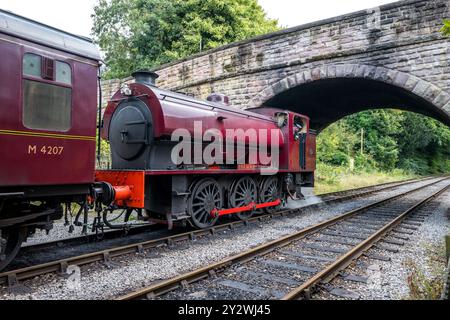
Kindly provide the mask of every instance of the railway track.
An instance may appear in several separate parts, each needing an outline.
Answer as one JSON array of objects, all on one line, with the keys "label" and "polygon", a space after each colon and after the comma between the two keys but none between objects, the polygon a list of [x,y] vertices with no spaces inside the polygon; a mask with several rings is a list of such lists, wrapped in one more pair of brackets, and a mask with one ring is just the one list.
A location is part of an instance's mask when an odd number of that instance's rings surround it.
[{"label": "railway track", "polygon": [[21,249],[22,253],[29,253],[34,251],[38,251],[51,248],[58,248],[77,245],[80,245],[114,239],[121,237],[134,235],[155,230],[161,229],[161,225],[149,224],[143,224],[141,225],[132,227],[126,231],[122,229],[118,230],[106,230],[101,237],[95,233],[90,233],[86,235],[77,236],[64,238],[51,241],[42,242],[28,245],[28,244],[23,245]]},{"label": "railway track", "polygon": [[[417,229],[425,217],[415,212],[450,188],[449,180],[445,178],[348,212],[295,233],[273,241],[213,264],[168,280],[162,281],[118,298],[118,300],[155,299],[271,299],[293,300],[312,297],[315,288],[334,279],[338,275],[343,276],[342,271],[369,249],[376,245],[385,250],[392,250],[385,244],[396,244],[403,243],[406,235]],[[348,281],[358,281],[358,277],[347,275]],[[381,260],[387,258],[382,256],[371,256],[371,258]]]},{"label": "railway track", "polygon": [[[275,213],[260,215],[245,221],[233,221],[228,223],[224,223],[208,229],[200,230],[193,230],[146,241],[142,241],[121,246],[101,250],[79,255],[67,257],[33,265],[19,269],[15,269],[0,273],[0,284],[14,287],[21,281],[45,274],[57,272],[63,274],[67,271],[68,266],[74,265],[81,266],[97,262],[102,262],[108,266],[113,265],[112,260],[114,258],[128,254],[142,253],[149,249],[164,245],[173,245],[179,242],[193,240],[199,237],[213,235],[224,230],[231,230],[244,225],[248,225],[252,223],[299,213],[303,210],[310,209],[369,195],[377,192],[384,191],[415,183],[421,182],[433,179],[436,177],[428,177],[423,179],[403,181],[399,183],[390,183],[379,186],[372,186],[358,189],[326,194],[325,200],[319,203],[310,205],[296,209],[283,210]],[[44,247],[51,248],[51,243],[38,244],[39,249]],[[60,246],[64,246],[64,240],[54,241],[54,245]],[[37,248],[30,248],[27,250],[34,250]],[[68,241],[74,241],[72,238]]]}]

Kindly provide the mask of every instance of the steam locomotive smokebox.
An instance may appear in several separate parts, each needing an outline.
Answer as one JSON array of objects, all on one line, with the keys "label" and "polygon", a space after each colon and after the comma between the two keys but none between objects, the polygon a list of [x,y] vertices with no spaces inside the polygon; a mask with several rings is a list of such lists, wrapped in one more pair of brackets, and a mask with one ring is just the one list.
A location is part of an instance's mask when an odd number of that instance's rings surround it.
[{"label": "steam locomotive smokebox", "polygon": [[118,169],[126,169],[131,167],[137,169],[147,169],[148,163],[150,148],[154,140],[152,115],[145,103],[138,99],[131,98],[121,102],[112,118],[109,137],[111,146],[113,166]]},{"label": "steam locomotive smokebox", "polygon": [[[174,144],[169,141],[156,141],[154,134],[154,121],[152,114],[151,107],[146,105],[143,101],[137,98],[131,97],[122,101],[117,108],[111,120],[109,134],[109,138],[111,147],[112,163],[114,169],[137,169],[141,170],[160,169],[168,169],[171,165],[171,151]],[[154,72],[142,70],[132,74],[136,83],[142,84],[156,89],[156,80],[160,76]]]}]

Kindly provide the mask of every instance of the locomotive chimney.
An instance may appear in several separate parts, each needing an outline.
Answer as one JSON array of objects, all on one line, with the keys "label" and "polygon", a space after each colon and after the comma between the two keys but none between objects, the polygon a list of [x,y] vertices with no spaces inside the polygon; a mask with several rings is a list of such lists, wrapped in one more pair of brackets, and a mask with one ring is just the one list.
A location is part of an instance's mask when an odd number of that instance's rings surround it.
[{"label": "locomotive chimney", "polygon": [[160,76],[156,73],[151,71],[140,70],[133,73],[132,75],[135,79],[136,84],[137,83],[140,83],[151,86],[156,86],[156,79],[160,78],[158,77]]}]

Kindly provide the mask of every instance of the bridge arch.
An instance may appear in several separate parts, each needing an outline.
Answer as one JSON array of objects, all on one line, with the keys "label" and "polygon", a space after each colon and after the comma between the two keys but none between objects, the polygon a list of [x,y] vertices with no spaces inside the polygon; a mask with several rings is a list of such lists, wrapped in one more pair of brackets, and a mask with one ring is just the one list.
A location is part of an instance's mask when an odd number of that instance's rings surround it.
[{"label": "bridge arch", "polygon": [[332,123],[348,115],[369,109],[394,108],[420,113],[434,118],[450,125],[450,94],[434,84],[407,73],[382,67],[360,64],[339,64],[335,65],[326,65],[299,72],[274,83],[264,89],[249,101],[248,108],[256,108],[264,105],[284,108],[310,116],[313,128],[320,131]]}]

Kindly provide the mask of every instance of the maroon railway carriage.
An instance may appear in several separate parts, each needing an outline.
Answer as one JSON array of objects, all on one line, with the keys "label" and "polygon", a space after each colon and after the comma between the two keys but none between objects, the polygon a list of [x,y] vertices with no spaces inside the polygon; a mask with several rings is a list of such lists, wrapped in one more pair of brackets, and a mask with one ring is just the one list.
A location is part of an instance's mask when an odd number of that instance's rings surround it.
[{"label": "maroon railway carriage", "polygon": [[88,39],[72,35],[10,13],[0,10],[0,198],[0,269],[7,264],[25,238],[37,228],[51,230],[52,220],[61,217],[63,213],[61,203],[70,202],[82,202],[90,192],[94,178],[96,138],[96,123],[99,53],[95,45]]},{"label": "maroon railway carriage", "polygon": [[[113,187],[132,183],[135,189],[130,191],[127,200],[118,203],[122,207],[145,209],[146,219],[172,224],[173,221],[188,221],[200,228],[212,226],[220,215],[233,214],[242,219],[247,219],[259,209],[274,210],[286,202],[288,196],[295,197],[301,195],[301,187],[312,187],[314,182],[315,158],[315,134],[309,130],[309,117],[291,112],[270,108],[261,108],[245,111],[228,106],[224,96],[214,94],[208,99],[220,102],[203,101],[157,88],[154,83],[157,75],[150,72],[136,72],[135,83],[123,86],[112,98],[105,112],[102,133],[102,137],[110,142],[113,170],[97,172],[97,181],[108,181]],[[223,144],[222,152],[234,160],[230,162],[209,163],[195,155],[195,145],[201,145],[201,150],[205,150],[209,144],[201,138],[208,129],[215,129],[226,139],[231,132],[253,130],[267,134],[262,142],[258,133],[256,145],[251,145],[249,135],[237,135]],[[275,144],[279,146],[279,161],[277,170],[273,171],[260,161],[248,162],[251,148],[261,149],[264,141],[268,141],[268,155]],[[172,149],[180,142],[171,138],[174,131],[181,128],[191,137],[191,160],[186,163],[174,162]],[[196,122],[202,124],[200,138],[194,139]],[[236,151],[239,145],[245,150],[239,155]],[[279,133],[274,139],[269,132]],[[231,143],[235,147],[229,151]]]}]

